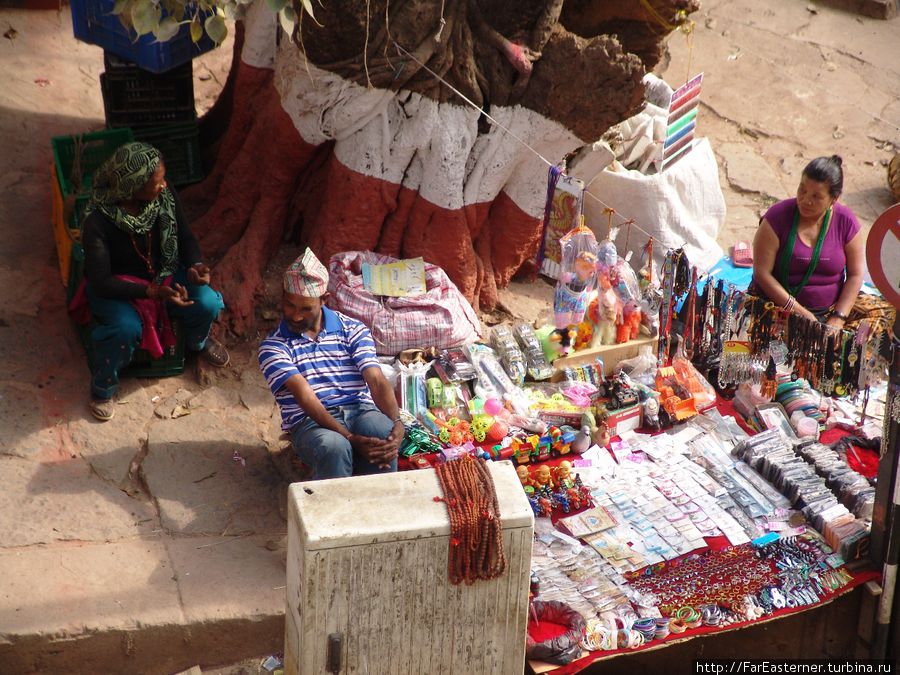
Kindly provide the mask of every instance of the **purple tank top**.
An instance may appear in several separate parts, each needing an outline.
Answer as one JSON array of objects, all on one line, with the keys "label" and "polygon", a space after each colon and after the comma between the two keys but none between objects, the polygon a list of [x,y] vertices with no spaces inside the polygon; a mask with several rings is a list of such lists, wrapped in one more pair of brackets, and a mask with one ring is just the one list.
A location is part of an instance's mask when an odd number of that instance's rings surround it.
[{"label": "purple tank top", "polygon": [[[834,204],[830,224],[821,251],[817,267],[812,273],[807,284],[797,296],[797,301],[807,309],[818,310],[830,307],[838,298],[845,278],[846,260],[844,247],[860,231],[860,225],[850,208],[839,202]],[[764,215],[780,240],[773,272],[777,280],[779,262],[782,250],[786,246],[796,210],[796,197],[775,203]],[[811,260],[814,246],[808,246],[797,236],[788,275],[788,283],[793,286],[801,283]]]}]

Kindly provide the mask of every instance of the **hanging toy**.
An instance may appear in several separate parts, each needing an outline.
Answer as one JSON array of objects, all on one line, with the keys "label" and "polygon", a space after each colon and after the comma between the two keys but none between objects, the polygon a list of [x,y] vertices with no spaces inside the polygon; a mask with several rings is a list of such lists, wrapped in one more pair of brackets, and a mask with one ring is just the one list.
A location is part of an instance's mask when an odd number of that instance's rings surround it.
[{"label": "hanging toy", "polygon": [[617,323],[622,311],[621,304],[606,274],[602,272],[598,275],[599,290],[597,298],[591,303],[589,315],[596,326],[591,344],[592,347],[615,344],[617,331]]},{"label": "hanging toy", "polygon": [[554,299],[555,326],[559,330],[566,329],[570,326],[579,324],[583,320],[589,296],[596,283],[597,257],[597,246],[596,239],[592,231],[584,225],[584,219],[581,215],[579,225],[564,235],[560,241],[562,255],[561,268]]}]

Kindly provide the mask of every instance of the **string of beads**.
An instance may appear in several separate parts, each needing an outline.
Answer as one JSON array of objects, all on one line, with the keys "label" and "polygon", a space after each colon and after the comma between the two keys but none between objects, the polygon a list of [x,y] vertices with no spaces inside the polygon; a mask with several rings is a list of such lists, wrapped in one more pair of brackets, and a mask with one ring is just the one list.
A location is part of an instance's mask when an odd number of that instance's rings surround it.
[{"label": "string of beads", "polygon": [[457,459],[446,462],[438,467],[436,472],[444,496],[434,498],[446,504],[451,525],[448,559],[448,572],[450,582],[455,585],[465,582],[469,586],[477,579],[492,579],[502,575],[506,566],[498,502],[494,484],[484,460],[467,455]]}]

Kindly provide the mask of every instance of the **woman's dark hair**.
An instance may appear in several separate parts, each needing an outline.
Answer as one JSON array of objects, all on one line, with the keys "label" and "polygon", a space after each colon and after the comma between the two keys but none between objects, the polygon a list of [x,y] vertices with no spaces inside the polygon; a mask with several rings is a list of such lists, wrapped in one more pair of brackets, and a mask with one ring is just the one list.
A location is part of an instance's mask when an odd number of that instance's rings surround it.
[{"label": "woman's dark hair", "polygon": [[819,157],[809,162],[803,171],[803,175],[818,182],[827,183],[829,187],[829,193],[832,198],[836,198],[842,193],[843,183],[842,158],[838,155],[833,155],[829,157]]}]

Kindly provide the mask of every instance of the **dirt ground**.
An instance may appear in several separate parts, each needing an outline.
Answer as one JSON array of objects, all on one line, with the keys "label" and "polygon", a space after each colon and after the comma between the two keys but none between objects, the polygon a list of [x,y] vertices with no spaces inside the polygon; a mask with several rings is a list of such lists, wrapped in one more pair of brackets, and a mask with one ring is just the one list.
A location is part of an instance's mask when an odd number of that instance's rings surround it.
[{"label": "dirt ground", "polygon": [[[690,38],[678,32],[670,37],[671,62],[663,76],[675,87],[697,72],[705,72],[698,135],[709,137],[718,161],[720,182],[729,213],[717,239],[726,251],[737,239],[751,240],[762,211],[772,202],[793,194],[803,165],[815,155],[842,154],[846,175],[844,201],[854,209],[865,229],[892,202],[886,179],[886,164],[900,148],[900,19],[881,22],[798,0],[705,0]],[[64,298],[50,226],[50,138],[103,128],[104,117],[98,79],[104,67],[101,50],[73,40],[67,7],[61,12],[0,9],[0,62],[4,71],[0,95],[0,288],[0,356],[3,366],[0,383],[0,482],[7,486],[11,466],[26,467],[66,460],[82,463],[93,479],[105,470],[74,440],[73,429],[86,425],[87,374],[82,353],[64,311]],[[548,316],[553,287],[541,280],[533,284],[515,282],[499,293],[504,311],[484,319],[489,323],[512,315],[530,321]],[[194,62],[197,109],[202,114],[215,100],[230,66],[230,43]],[[226,373],[199,375],[222,390],[223,400],[247,391],[241,368],[252,369],[258,335],[232,344],[235,365]],[[154,417],[149,401],[172,396],[183,388],[198,390],[197,375],[192,368],[181,377],[129,384],[129,394],[146,403],[148,417]],[[0,554],[14,550],[3,535],[19,531],[25,508],[14,490],[0,495]],[[218,675],[248,675],[263,672],[256,658],[227,667],[203,670]],[[247,417],[271,440],[271,414],[248,405]],[[295,254],[286,249],[271,266],[275,289],[282,264]],[[80,538],[58,535],[59,540]]]}]

